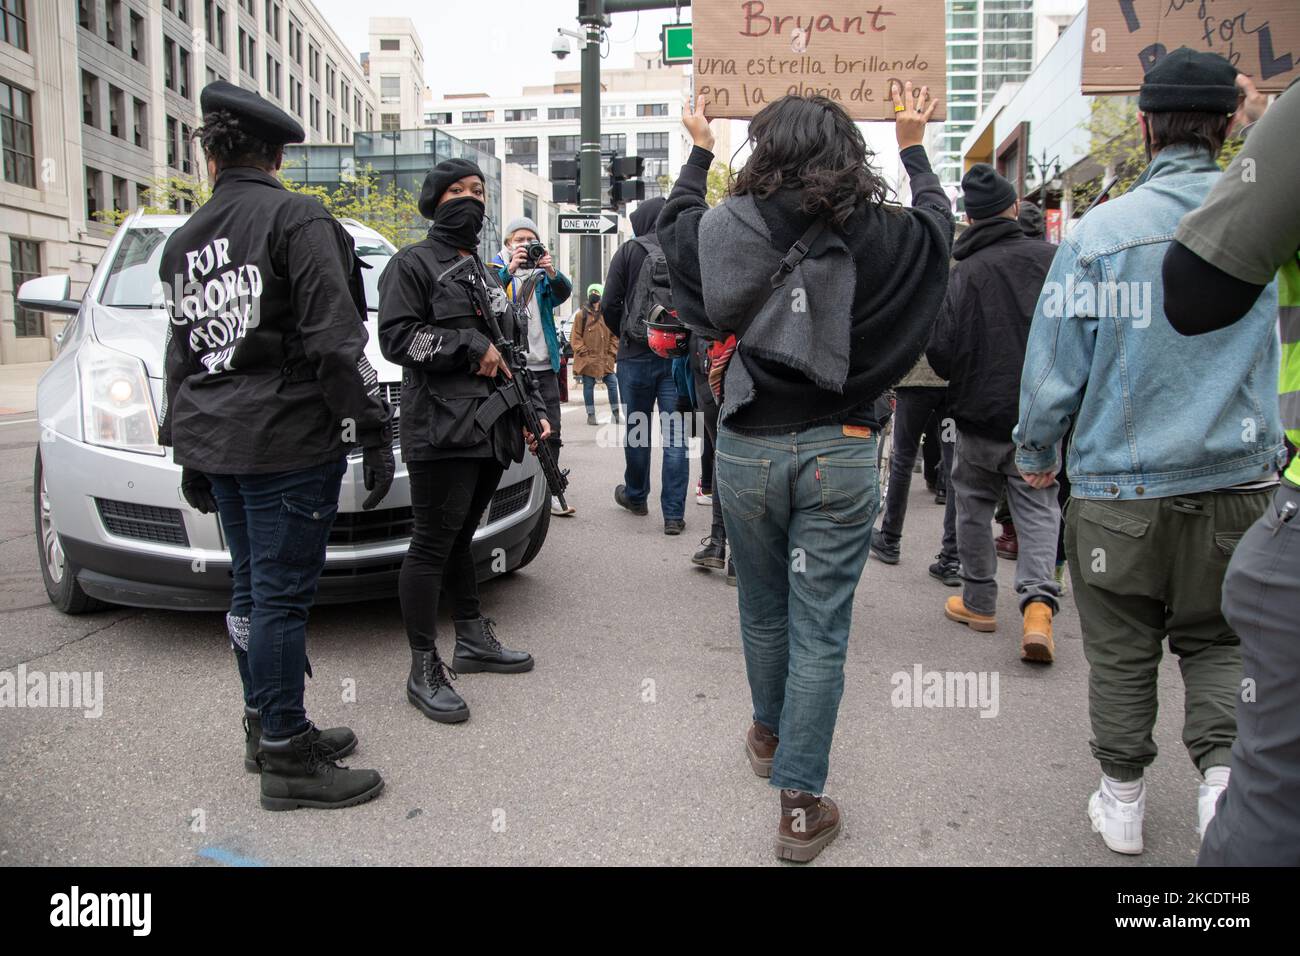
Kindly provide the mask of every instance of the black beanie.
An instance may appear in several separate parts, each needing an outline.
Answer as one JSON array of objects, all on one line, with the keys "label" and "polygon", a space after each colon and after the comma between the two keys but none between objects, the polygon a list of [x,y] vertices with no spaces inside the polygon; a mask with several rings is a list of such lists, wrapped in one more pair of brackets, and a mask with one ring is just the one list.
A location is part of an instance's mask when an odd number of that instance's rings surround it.
[{"label": "black beanie", "polygon": [[1045,235],[1045,226],[1044,213],[1036,203],[1026,200],[1021,200],[1018,221],[1022,230],[1027,237],[1042,239]]},{"label": "black beanie", "polygon": [[460,158],[451,158],[438,163],[426,175],[418,201],[418,207],[422,216],[429,220],[435,220],[435,210],[442,195],[452,184],[467,176],[477,176],[486,183],[486,178],[478,165],[472,161]]},{"label": "black beanie", "polygon": [[965,201],[965,210],[972,220],[991,218],[1011,206],[1017,199],[1016,191],[1012,183],[997,173],[991,165],[981,163],[973,166],[962,178],[961,184]]},{"label": "black beanie", "polygon": [[1180,47],[1167,55],[1146,73],[1140,89],[1138,107],[1145,112],[1201,112],[1221,114],[1234,113],[1238,104],[1238,93],[1235,83],[1237,71],[1222,55]]}]

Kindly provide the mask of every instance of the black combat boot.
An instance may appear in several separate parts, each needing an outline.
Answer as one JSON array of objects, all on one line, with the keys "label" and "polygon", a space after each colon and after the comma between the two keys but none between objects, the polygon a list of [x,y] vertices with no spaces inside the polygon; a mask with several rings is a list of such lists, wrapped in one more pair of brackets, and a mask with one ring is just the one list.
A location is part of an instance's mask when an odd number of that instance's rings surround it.
[{"label": "black combat boot", "polygon": [[[316,735],[331,752],[330,759],[339,760],[356,750],[357,738],[349,728],[343,727],[321,730],[313,726],[308,733]],[[257,760],[261,735],[261,725],[260,716],[257,710],[246,706],[244,714],[245,744],[245,754],[244,765],[247,772],[259,772],[260,768]]]},{"label": "black combat boot", "polygon": [[692,563],[698,566],[711,569],[721,569],[725,567],[725,543],[711,536],[701,540],[702,548],[692,556]]},{"label": "black combat boot", "polygon": [[408,700],[432,720],[444,723],[456,723],[466,721],[469,717],[469,709],[466,703],[451,687],[451,680],[458,676],[454,670],[450,671],[435,650],[428,651],[412,649],[412,661],[407,687]]},{"label": "black combat boot", "polygon": [[481,616],[476,619],[465,621],[454,621],[457,638],[453,661],[455,667],[459,672],[472,673],[476,672],[515,673],[530,671],[535,663],[530,654],[505,648],[496,637],[493,629],[495,621]]},{"label": "black combat boot", "polygon": [[264,809],[275,811],[291,810],[303,807],[323,809],[336,809],[363,803],[378,795],[385,785],[378,771],[351,769],[335,764],[319,732],[313,728],[290,738],[273,740],[263,737],[260,742],[261,784],[261,804]]}]

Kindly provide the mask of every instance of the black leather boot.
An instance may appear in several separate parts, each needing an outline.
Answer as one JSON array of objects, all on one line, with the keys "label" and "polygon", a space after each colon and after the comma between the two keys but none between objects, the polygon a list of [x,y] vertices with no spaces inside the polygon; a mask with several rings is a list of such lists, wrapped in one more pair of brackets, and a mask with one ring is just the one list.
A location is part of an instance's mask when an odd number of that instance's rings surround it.
[{"label": "black leather boot", "polygon": [[692,563],[698,566],[711,569],[721,569],[725,567],[725,543],[711,536],[700,541],[703,547],[692,556]]},{"label": "black leather boot", "polygon": [[[332,755],[330,759],[338,760],[352,753],[357,746],[357,739],[354,733],[347,727],[332,728],[321,730],[313,726],[309,732],[319,737],[331,751]],[[247,772],[260,772],[257,760],[261,735],[261,723],[258,711],[246,706],[244,711],[245,747],[244,765]]]},{"label": "black leather boot", "polygon": [[260,742],[261,784],[261,804],[264,809],[275,811],[292,810],[302,807],[332,809],[347,807],[368,801],[380,793],[385,785],[378,771],[351,769],[340,766],[331,759],[328,747],[314,728],[290,738],[274,740],[262,738]]},{"label": "black leather boot", "polygon": [[466,673],[482,672],[503,673],[516,673],[530,671],[535,663],[530,654],[505,648],[496,637],[493,629],[495,621],[481,616],[477,619],[466,621],[454,621],[457,639],[453,662],[458,671]]},{"label": "black leather boot", "polygon": [[455,671],[449,671],[435,650],[427,651],[412,649],[412,661],[407,687],[408,700],[432,720],[444,723],[458,723],[469,719],[469,709],[466,703],[451,687],[451,680],[458,676]]}]

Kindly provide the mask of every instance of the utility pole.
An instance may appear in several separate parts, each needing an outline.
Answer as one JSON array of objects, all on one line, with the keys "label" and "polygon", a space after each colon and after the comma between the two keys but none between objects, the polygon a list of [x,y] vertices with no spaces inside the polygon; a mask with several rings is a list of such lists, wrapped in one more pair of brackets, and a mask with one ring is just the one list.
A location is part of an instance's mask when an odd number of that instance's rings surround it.
[{"label": "utility pole", "polygon": [[[579,161],[580,177],[579,209],[582,214],[599,217],[602,210],[602,160],[600,138],[600,41],[602,29],[608,24],[608,14],[657,9],[672,9],[690,6],[689,0],[579,0],[579,22],[585,34],[585,42],[581,50],[580,135]],[[585,289],[591,283],[604,281],[601,254],[602,237],[598,235],[582,235],[579,290]]]}]

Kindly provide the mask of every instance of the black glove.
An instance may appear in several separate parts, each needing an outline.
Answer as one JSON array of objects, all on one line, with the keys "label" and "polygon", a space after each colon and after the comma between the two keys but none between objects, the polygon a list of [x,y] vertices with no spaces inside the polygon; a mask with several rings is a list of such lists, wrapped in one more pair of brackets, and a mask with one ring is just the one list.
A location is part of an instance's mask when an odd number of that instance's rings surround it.
[{"label": "black glove", "polygon": [[363,510],[373,510],[386,495],[392,484],[396,471],[395,459],[391,445],[386,443],[378,446],[363,448],[363,479],[365,489],[371,492],[363,503]]},{"label": "black glove", "polygon": [[182,495],[187,503],[194,509],[203,514],[209,514],[216,513],[218,509],[214,498],[210,481],[205,474],[188,468],[183,468],[180,486]]}]

